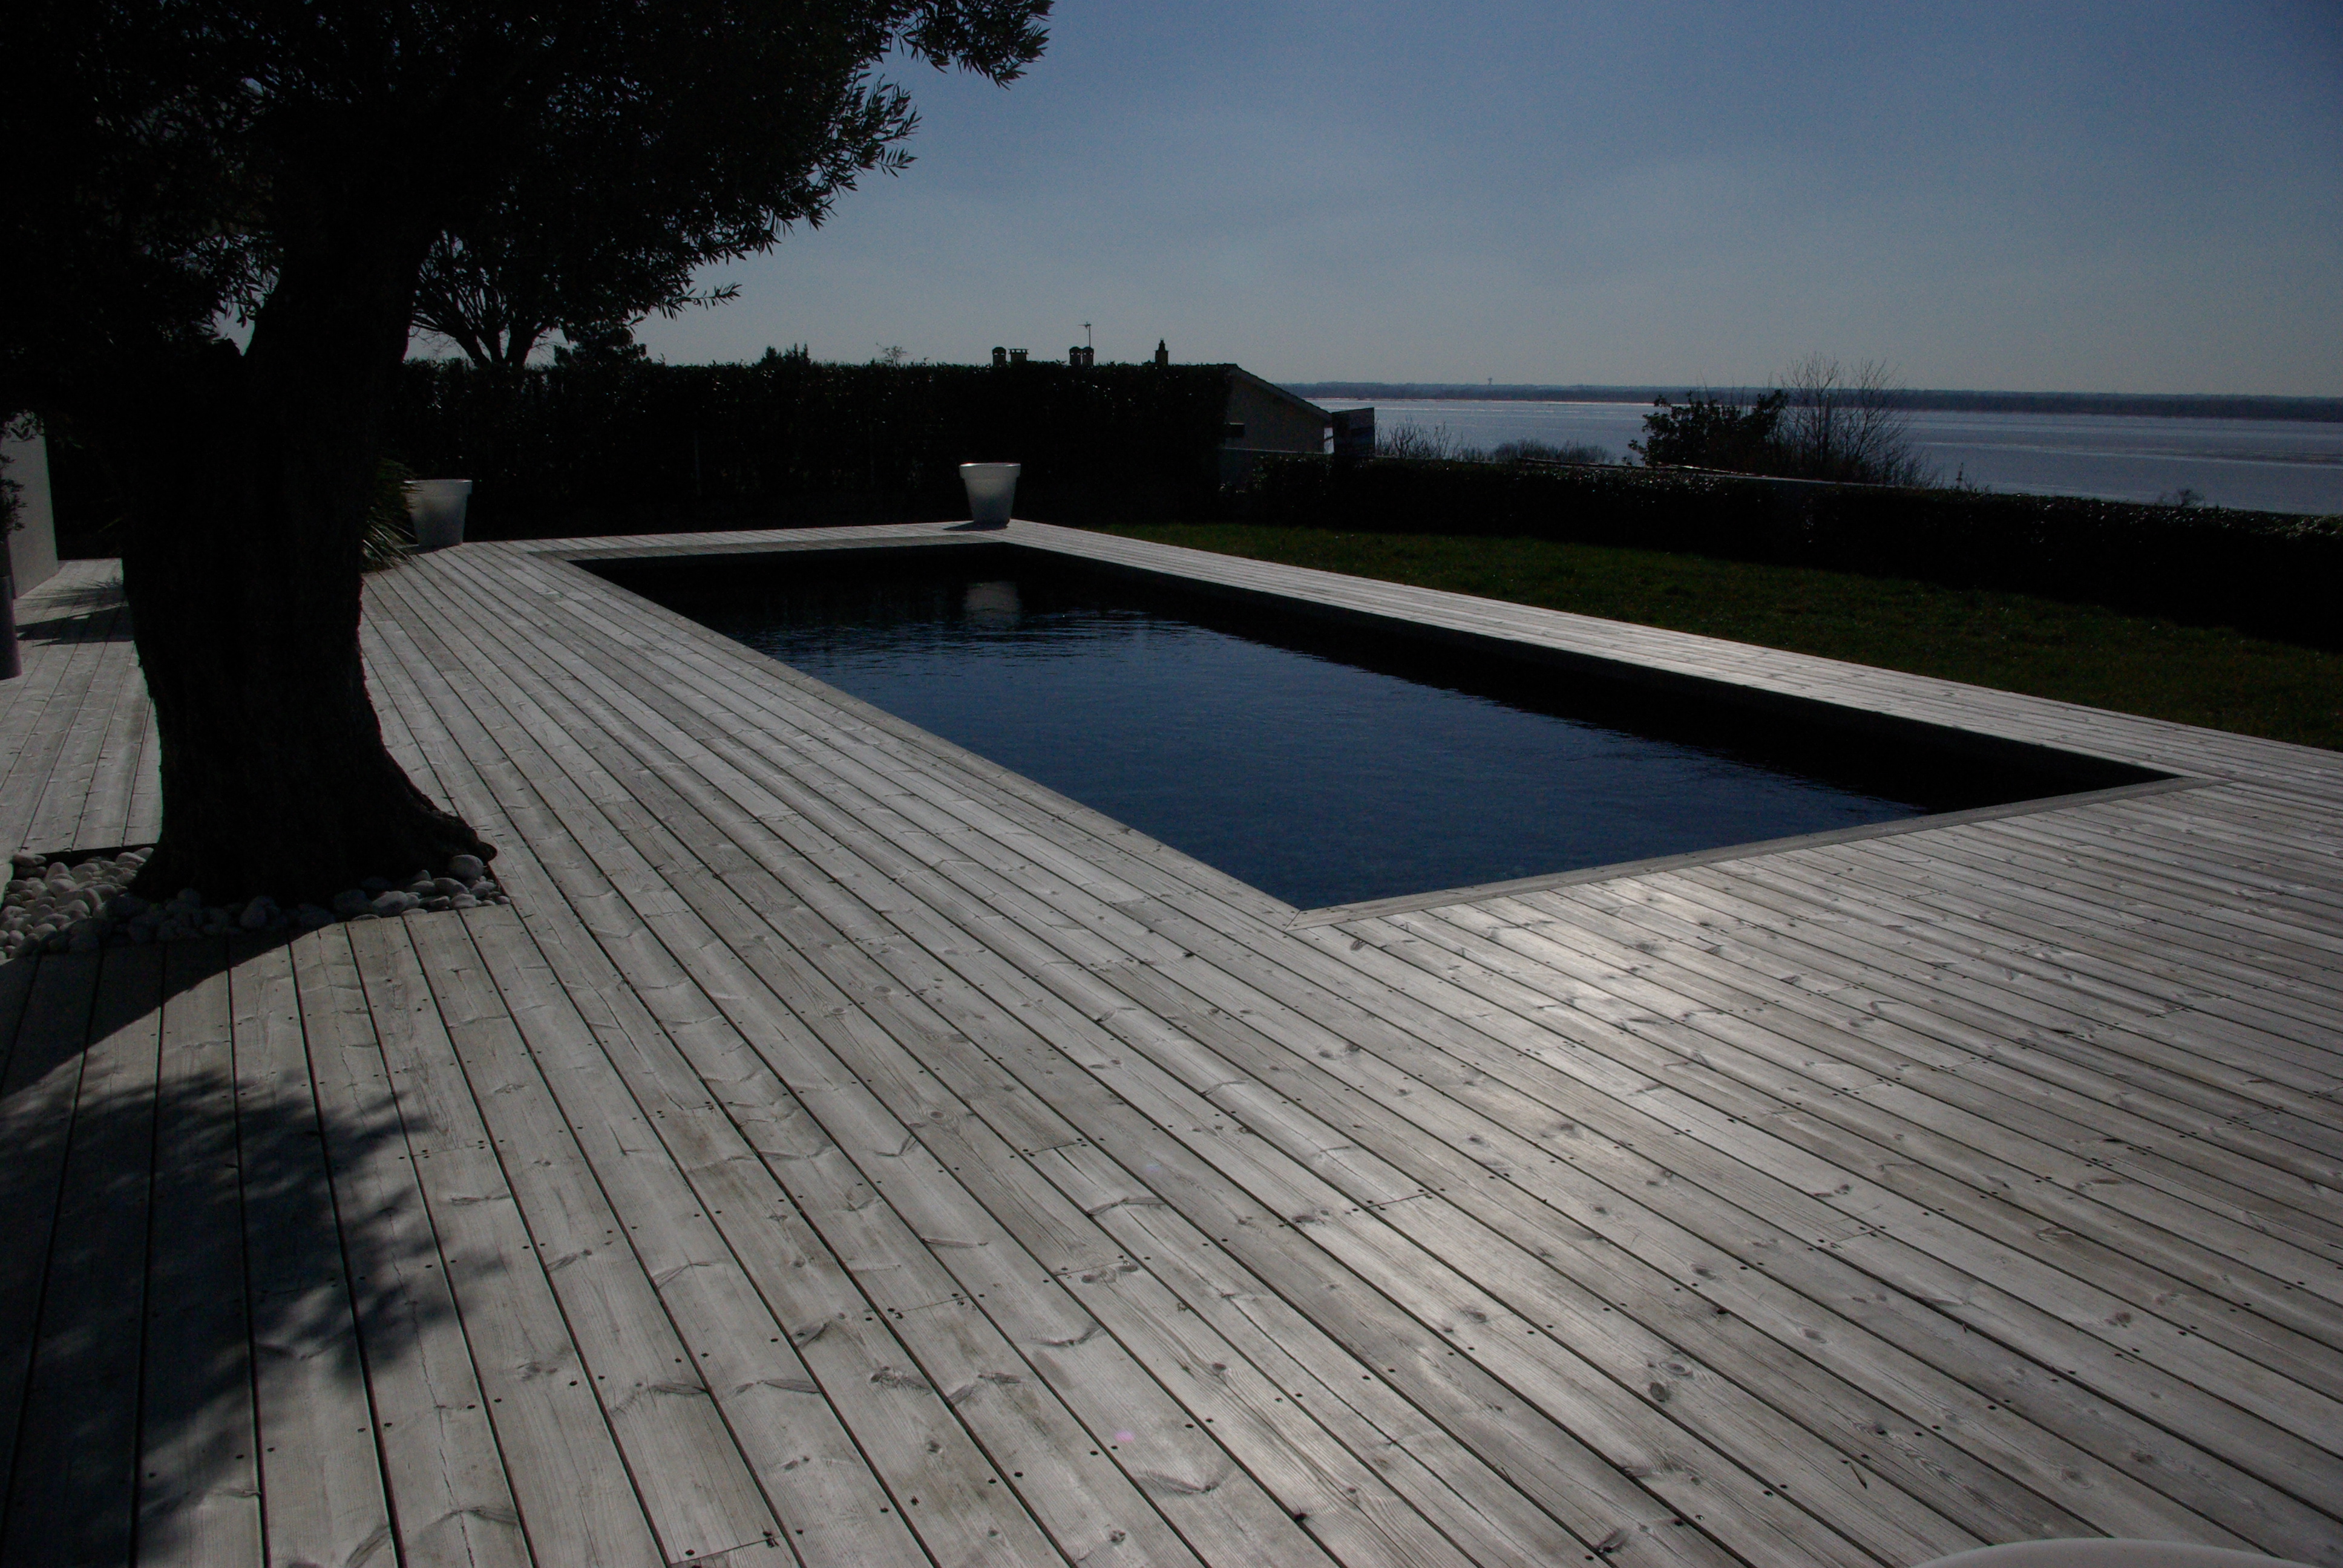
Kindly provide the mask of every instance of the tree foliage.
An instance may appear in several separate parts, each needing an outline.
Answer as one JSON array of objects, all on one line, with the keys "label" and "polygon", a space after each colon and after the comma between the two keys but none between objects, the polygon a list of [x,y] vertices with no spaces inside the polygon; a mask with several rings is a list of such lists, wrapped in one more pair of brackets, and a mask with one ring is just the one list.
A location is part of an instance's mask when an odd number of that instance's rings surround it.
[{"label": "tree foliage", "polygon": [[1775,472],[1779,459],[1776,438],[1785,397],[1777,390],[1745,405],[1695,390],[1679,407],[1664,396],[1654,399],[1654,412],[1644,417],[1645,438],[1629,445],[1647,466],[1693,467],[1756,474]]},{"label": "tree foliage", "polygon": [[539,5],[440,0],[306,5],[260,0],[15,0],[1,37],[20,70],[0,111],[12,155],[12,200],[0,218],[10,310],[35,312],[0,346],[0,400],[14,407],[55,398],[44,374],[94,345],[125,353],[207,337],[223,313],[256,314],[322,191],[363,195],[398,210],[407,244],[423,246],[415,315],[482,363],[516,363],[548,330],[602,328],[732,297],[691,286],[695,268],[763,250],[795,223],[818,224],[862,173],[902,169],[917,119],[907,89],[876,74],[888,53],[1011,82],[1040,54],[1049,0],[558,0]]},{"label": "tree foliage", "polygon": [[[548,303],[504,299],[491,326],[503,353],[542,318],[605,337],[644,311],[686,304],[693,267],[767,246],[791,223],[814,221],[864,172],[899,167],[915,120],[906,91],[878,74],[890,56],[1011,81],[1041,51],[1048,0],[12,0],[0,17],[12,91],[0,96],[0,140],[12,153],[12,199],[0,206],[0,415],[29,410],[116,468],[130,511],[125,580],[161,739],[166,832],[143,879],[221,897],[256,890],[303,897],[488,847],[417,793],[383,749],[358,655],[359,565],[389,405],[423,286],[501,256],[542,273]],[[216,330],[227,316],[251,328],[240,348]]]},{"label": "tree foliage", "polygon": [[452,219],[427,253],[417,289],[416,323],[451,339],[479,366],[519,367],[542,337],[558,329],[573,339],[734,297],[737,287],[694,288],[697,270],[767,249],[793,224],[817,225],[866,171],[900,172],[910,160],[902,145],[918,123],[906,90],[871,74],[876,52],[892,40],[940,65],[955,59],[1002,82],[1012,78],[1039,46],[1038,6],[988,6],[799,5],[789,27],[758,25],[752,8],[711,4],[686,28],[663,14],[659,47],[639,54],[648,69],[599,81],[578,80],[549,99],[524,149],[472,209]]}]

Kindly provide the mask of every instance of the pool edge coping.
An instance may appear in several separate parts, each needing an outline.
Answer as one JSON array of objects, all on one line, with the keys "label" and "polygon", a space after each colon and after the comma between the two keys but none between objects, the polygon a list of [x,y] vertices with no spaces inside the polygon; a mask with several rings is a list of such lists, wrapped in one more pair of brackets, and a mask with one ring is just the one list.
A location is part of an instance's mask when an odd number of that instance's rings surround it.
[{"label": "pool edge coping", "polygon": [[[1302,908],[979,753],[786,665],[792,676],[1002,778],[1060,800],[1125,834],[1138,834],[1218,881],[1241,887],[1273,916],[1266,923],[1293,931],[1704,866],[2224,785],[2231,781],[2075,745],[2059,747],[1718,677],[1684,677],[1662,666],[1607,655],[1579,653],[1569,656],[1646,671],[1661,679],[1745,689],[1760,699],[1841,710],[1884,725],[1929,729],[1992,748],[2056,753],[2163,775],[2118,785],[1698,850],[1331,906]],[[963,524],[876,525],[883,534],[857,528],[776,530],[794,537],[775,539],[762,530],[605,540],[580,538],[510,542],[506,548],[572,568],[604,590],[642,597],[591,569],[589,563],[920,548],[1006,546],[1036,549],[1111,569],[1121,566],[1027,531],[1054,528],[1026,522],[1023,528],[970,530]],[[1335,610],[1337,618],[1417,625],[1429,636],[1515,643],[1535,655],[1544,645],[1378,611]],[[1247,598],[1290,599],[1302,609],[1328,609],[1299,596],[1195,578],[1170,563],[1121,569],[1176,578]],[[2118,715],[2147,725],[2168,722]]]},{"label": "pool edge coping", "polygon": [[2214,787],[2219,780],[2177,775],[2125,785],[1763,840],[1429,892],[1297,910],[1286,929],[1299,930],[1394,914],[1443,908],[1671,870],[1933,830],[2135,798]]}]

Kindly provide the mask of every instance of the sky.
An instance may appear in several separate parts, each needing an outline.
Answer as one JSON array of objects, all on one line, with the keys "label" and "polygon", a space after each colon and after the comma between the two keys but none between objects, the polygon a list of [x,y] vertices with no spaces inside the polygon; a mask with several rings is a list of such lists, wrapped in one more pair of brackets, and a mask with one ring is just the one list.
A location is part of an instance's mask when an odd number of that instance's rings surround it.
[{"label": "sky", "polygon": [[1045,55],[1012,87],[890,61],[922,115],[910,169],[841,196],[829,221],[707,279],[740,285],[739,301],[642,327],[639,338],[670,362],[735,360],[804,342],[817,358],[859,362],[898,346],[911,358],[978,363],[999,344],[1060,359],[1088,331],[1101,360],[1144,358],[1162,338],[1176,361],[1234,361],[1279,382],[1344,379],[1612,385],[1765,383],[1807,352],[1885,362],[1904,385],[1932,387],[2343,395],[2343,0],[2095,0],[1936,4],[1922,0],[1060,0]]}]

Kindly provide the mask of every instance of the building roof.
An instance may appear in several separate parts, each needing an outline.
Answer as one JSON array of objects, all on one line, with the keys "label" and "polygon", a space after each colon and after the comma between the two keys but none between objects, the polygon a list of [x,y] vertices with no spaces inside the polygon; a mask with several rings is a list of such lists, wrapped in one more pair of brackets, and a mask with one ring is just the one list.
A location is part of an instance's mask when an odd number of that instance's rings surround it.
[{"label": "building roof", "polygon": [[1313,414],[1323,423],[1331,419],[1326,409],[1232,363],[1223,367],[1229,374],[1232,388],[1239,383]]}]

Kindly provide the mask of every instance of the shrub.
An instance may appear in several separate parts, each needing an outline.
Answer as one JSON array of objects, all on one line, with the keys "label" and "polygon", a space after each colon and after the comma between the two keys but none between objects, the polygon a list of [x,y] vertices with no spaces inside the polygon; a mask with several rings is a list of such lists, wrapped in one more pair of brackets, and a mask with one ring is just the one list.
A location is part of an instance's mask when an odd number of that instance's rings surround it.
[{"label": "shrub", "polygon": [[1936,484],[1939,475],[1913,450],[1909,421],[1885,365],[1867,359],[1849,368],[1821,354],[1810,354],[1794,364],[1774,390],[1747,403],[1694,391],[1680,407],[1664,396],[1654,399],[1654,412],[1644,418],[1646,438],[1630,446],[1649,467],[1694,467],[1753,475],[1913,487]]},{"label": "shrub", "polygon": [[1411,421],[1391,427],[1379,435],[1376,449],[1378,457],[1459,462],[1603,464],[1611,461],[1608,450],[1595,444],[1555,445],[1534,438],[1507,441],[1489,449],[1469,446],[1452,435],[1444,422],[1427,430]]},{"label": "shrub", "polygon": [[405,486],[415,477],[403,464],[386,458],[377,465],[375,487],[369,498],[362,550],[362,571],[372,572],[397,566],[416,549]]},{"label": "shrub", "polygon": [[1599,465],[1610,463],[1613,459],[1607,448],[1594,443],[1568,443],[1558,446],[1533,438],[1502,443],[1488,452],[1489,460],[1498,462],[1554,463],[1574,465]]},{"label": "shrub", "polygon": [[1779,471],[1781,457],[1775,440],[1785,395],[1777,390],[1748,405],[1720,399],[1705,392],[1691,392],[1680,407],[1664,396],[1654,399],[1654,412],[1644,417],[1645,437],[1629,447],[1647,467],[1699,468],[1764,475]]}]

